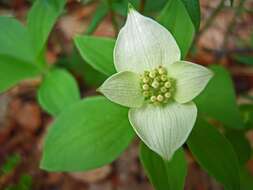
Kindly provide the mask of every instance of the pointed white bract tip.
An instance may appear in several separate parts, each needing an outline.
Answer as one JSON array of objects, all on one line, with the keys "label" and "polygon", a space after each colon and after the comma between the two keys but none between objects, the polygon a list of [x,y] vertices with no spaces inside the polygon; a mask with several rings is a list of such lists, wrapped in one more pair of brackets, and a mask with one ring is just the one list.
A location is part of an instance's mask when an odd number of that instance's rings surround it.
[{"label": "pointed white bract tip", "polygon": [[135,10],[135,9],[130,2],[129,4],[128,2],[128,13],[129,13]]},{"label": "pointed white bract tip", "polygon": [[145,144],[152,150],[161,156],[165,160],[171,160],[174,154],[186,141],[193,127],[197,117],[197,110],[196,105],[192,102],[185,104],[180,104],[176,102],[170,102],[170,103],[162,107],[146,104],[140,108],[131,108],[128,115],[130,123],[136,133]]},{"label": "pointed white bract tip", "polygon": [[100,87],[96,89],[96,92],[102,93],[101,90],[101,85]]}]

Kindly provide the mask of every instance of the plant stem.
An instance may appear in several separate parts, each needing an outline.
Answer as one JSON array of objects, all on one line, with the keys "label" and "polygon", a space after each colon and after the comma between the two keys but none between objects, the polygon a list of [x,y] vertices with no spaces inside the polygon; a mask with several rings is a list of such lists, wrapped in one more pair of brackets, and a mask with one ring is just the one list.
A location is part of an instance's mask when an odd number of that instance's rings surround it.
[{"label": "plant stem", "polygon": [[112,24],[115,32],[115,35],[116,37],[119,31],[119,27],[117,22],[115,13],[112,7],[112,4],[113,0],[107,0],[108,2],[110,15]]},{"label": "plant stem", "polygon": [[146,0],[141,0],[140,3],[139,12],[142,13],[143,13],[145,8]]}]

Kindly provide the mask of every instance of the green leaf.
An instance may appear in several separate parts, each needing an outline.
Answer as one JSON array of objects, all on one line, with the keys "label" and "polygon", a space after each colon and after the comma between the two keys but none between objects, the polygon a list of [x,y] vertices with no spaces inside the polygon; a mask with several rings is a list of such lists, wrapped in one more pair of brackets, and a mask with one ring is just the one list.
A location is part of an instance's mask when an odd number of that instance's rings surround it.
[{"label": "green leaf", "polygon": [[12,154],[14,155],[9,156],[3,165],[4,166],[1,166],[0,174],[4,174],[5,175],[13,171],[17,165],[21,162],[21,158],[20,155],[16,154]]},{"label": "green leaf", "polygon": [[214,76],[209,83],[205,89],[195,100],[198,107],[199,112],[208,116],[209,117],[216,119],[221,122],[227,127],[238,128],[243,128],[243,125],[239,110],[237,106],[235,93],[233,84],[230,76],[227,70],[222,67],[217,65],[214,65],[210,67],[214,71]]},{"label": "green leaf", "polygon": [[[129,3],[135,7],[139,7],[140,2],[138,1],[140,0],[115,0],[111,1],[111,6],[112,10],[116,12],[118,14],[122,16],[127,16],[128,10],[128,3]],[[146,3],[147,4],[149,0],[147,0]]]},{"label": "green leaf", "polygon": [[34,61],[34,53],[28,33],[25,27],[19,22],[15,19],[10,17],[0,16],[0,46],[0,56],[7,56],[20,60],[28,62],[30,62]]},{"label": "green leaf", "polygon": [[63,67],[69,70],[74,73],[78,77],[83,79],[85,84],[86,85],[97,88],[98,87],[107,79],[107,76],[99,72],[93,68],[87,63],[83,60],[76,48],[75,48],[69,56],[61,56],[57,63],[60,67]]},{"label": "green leaf", "polygon": [[28,14],[28,19],[27,23],[29,32],[33,41],[34,47],[34,48],[36,55],[39,55],[43,49],[47,40],[48,36],[54,25],[57,19],[62,12],[63,11],[66,0],[36,0],[38,1],[34,2],[32,7]]},{"label": "green leaf", "polygon": [[166,4],[167,2],[167,0],[154,0],[156,1],[152,0],[146,0],[146,3],[144,8],[144,12],[147,13],[160,11]]},{"label": "green leaf", "polygon": [[96,0],[80,0],[79,2],[83,4],[83,5],[87,5],[94,2]]},{"label": "green leaf", "polygon": [[247,55],[249,56],[245,55],[241,56],[243,55],[237,55],[233,58],[237,59],[235,60],[239,62],[239,63],[243,63],[244,64],[253,66],[253,56]]},{"label": "green leaf", "polygon": [[155,188],[157,190],[183,190],[184,186],[185,179],[187,172],[187,164],[184,153],[183,149],[179,149],[174,155],[172,159],[173,160],[167,161],[163,160],[162,158],[142,143],[140,149],[140,157],[142,164],[143,165],[148,176],[148,177]]},{"label": "green leaf", "polygon": [[17,190],[31,190],[32,188],[32,177],[28,175],[22,175],[17,186]]},{"label": "green leaf", "polygon": [[246,129],[249,128],[249,129],[253,127],[253,104],[242,104],[241,106],[240,104],[239,110],[240,108],[241,115],[244,125]]},{"label": "green leaf", "polygon": [[241,168],[240,173],[240,180],[241,188],[239,189],[244,190],[252,190],[253,188],[253,177],[251,173],[245,168],[243,168],[245,167]]},{"label": "green leaf", "polygon": [[[84,68],[83,76],[85,84],[89,85],[87,86],[92,86],[96,88],[97,88],[103,84],[103,83],[107,78],[107,76],[102,73],[99,72],[89,65],[89,64],[85,62],[81,63],[83,64]],[[94,77],[95,76],[97,77]]]},{"label": "green leaf", "polygon": [[0,16],[0,48],[0,93],[8,89],[22,80],[27,78],[31,78],[39,74],[41,69],[36,65],[34,64],[35,58],[33,49],[31,44],[32,44],[27,31],[25,27],[20,23],[16,20],[10,17]]},{"label": "green leaf", "polygon": [[103,0],[98,7],[97,7],[95,12],[93,16],[92,15],[92,19],[85,33],[86,34],[91,34],[95,31],[97,27],[102,21],[108,13],[109,11],[109,7]]},{"label": "green leaf", "polygon": [[[140,0],[115,0],[113,1],[112,2],[112,7],[114,11],[123,16],[125,16],[127,15],[128,3],[131,3],[135,8],[140,10],[141,3]],[[145,1],[144,14],[152,14],[152,13],[160,11],[164,6],[167,2],[167,0],[147,0]]]},{"label": "green leaf", "polygon": [[80,100],[80,94],[78,88],[78,86],[75,80],[72,75],[65,70],[61,69],[55,69],[48,73],[42,83],[38,91],[38,99],[40,104],[44,110],[45,110],[52,115],[56,116],[57,115],[63,110],[67,107],[76,102]]},{"label": "green leaf", "polygon": [[223,184],[226,190],[240,190],[239,171],[239,166],[237,157],[234,151],[232,146],[229,142],[223,135],[218,132],[218,130],[211,126],[203,120],[199,119],[198,120],[193,130],[188,139],[187,143],[193,155],[196,159],[200,166],[206,170],[208,174],[214,177],[218,181]]},{"label": "green leaf", "polygon": [[47,136],[44,146],[43,157],[41,163],[41,168],[50,171],[82,171],[97,168],[109,163],[116,159],[130,143],[134,136],[133,130],[128,120],[128,109],[117,105],[109,101],[103,97],[90,97],[92,98],[87,98],[80,102],[75,104],[61,113],[51,127]]},{"label": "green leaf", "polygon": [[201,18],[200,9],[199,0],[182,0],[183,4],[184,4],[191,19],[191,20],[195,27],[195,31],[198,31],[199,30],[200,22],[200,16]]},{"label": "green leaf", "polygon": [[109,76],[115,73],[115,68],[113,62],[113,51],[115,43],[114,39],[98,37],[88,36],[78,36],[76,37],[75,38],[75,44],[81,55],[85,61],[90,64],[93,68],[106,75]]},{"label": "green leaf", "polygon": [[7,190],[31,190],[32,188],[32,177],[28,175],[22,175],[19,180],[19,181],[17,185],[13,185],[9,186],[6,188],[4,189]]},{"label": "green leaf", "polygon": [[240,165],[243,165],[250,159],[251,155],[251,148],[249,142],[246,138],[245,136],[245,132],[243,131],[233,130],[229,130],[231,131],[227,131],[225,135],[232,145],[237,155]]},{"label": "green leaf", "polygon": [[168,2],[162,11],[157,20],[170,31],[176,40],[179,47],[181,51],[181,57],[184,58],[188,52],[191,46],[194,37],[195,31],[194,26],[183,3],[182,4],[182,0],[168,0]]},{"label": "green leaf", "polygon": [[32,64],[12,57],[0,55],[0,93],[1,93],[7,90],[11,87],[16,84],[20,81],[28,78],[32,78],[39,74],[41,72],[39,68]]}]

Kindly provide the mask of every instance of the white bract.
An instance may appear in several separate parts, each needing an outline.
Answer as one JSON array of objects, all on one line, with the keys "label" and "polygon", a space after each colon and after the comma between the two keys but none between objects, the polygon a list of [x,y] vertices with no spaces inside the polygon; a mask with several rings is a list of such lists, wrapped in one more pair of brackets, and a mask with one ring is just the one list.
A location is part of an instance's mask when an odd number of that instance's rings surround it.
[{"label": "white bract", "polygon": [[171,159],[173,154],[186,140],[194,125],[197,115],[197,110],[196,106],[192,101],[205,87],[213,75],[211,71],[204,67],[190,62],[180,61],[180,51],[175,40],[168,30],[153,20],[143,16],[132,8],[130,8],[125,26],[121,30],[117,39],[114,51],[114,63],[118,73],[110,76],[98,90],[110,100],[124,106],[130,107],[129,114],[129,120],[135,131],[145,144],[151,149],[167,160]]}]

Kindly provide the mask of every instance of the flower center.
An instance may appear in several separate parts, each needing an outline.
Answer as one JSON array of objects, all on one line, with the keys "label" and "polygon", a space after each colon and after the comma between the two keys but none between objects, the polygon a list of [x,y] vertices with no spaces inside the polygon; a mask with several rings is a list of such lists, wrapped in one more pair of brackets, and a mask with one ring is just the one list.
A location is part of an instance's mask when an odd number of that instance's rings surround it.
[{"label": "flower center", "polygon": [[145,100],[152,104],[158,105],[165,104],[170,100],[172,96],[175,89],[174,88],[175,84],[174,86],[175,81],[171,78],[168,77],[166,68],[162,66],[160,66],[150,71],[144,71],[140,78],[140,83],[143,95],[145,98]]}]

